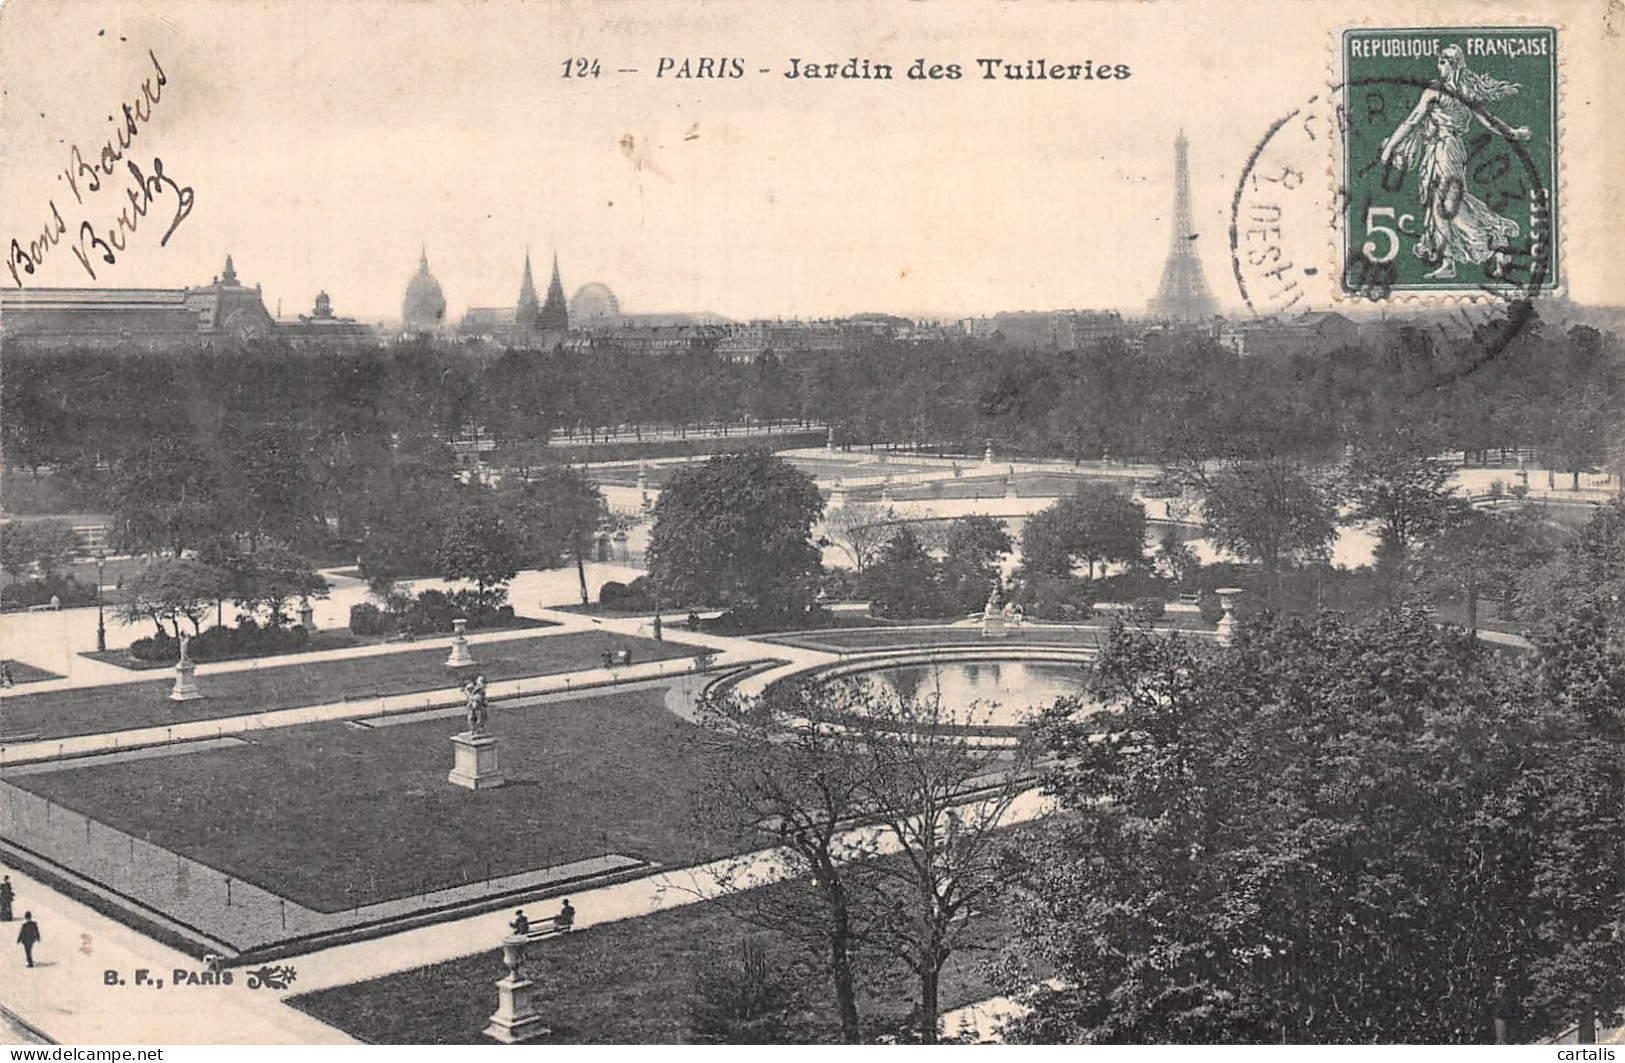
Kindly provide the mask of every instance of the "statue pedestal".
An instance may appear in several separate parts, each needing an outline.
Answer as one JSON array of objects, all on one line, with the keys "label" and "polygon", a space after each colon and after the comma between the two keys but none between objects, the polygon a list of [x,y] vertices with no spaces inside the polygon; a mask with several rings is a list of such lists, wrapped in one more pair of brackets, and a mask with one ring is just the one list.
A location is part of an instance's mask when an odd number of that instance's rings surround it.
[{"label": "statue pedestal", "polygon": [[536,984],[525,977],[520,969],[526,938],[511,936],[503,940],[504,960],[509,969],[507,975],[495,983],[499,994],[497,1009],[490,1018],[484,1034],[502,1043],[513,1044],[545,1036],[551,1032],[536,1010]]},{"label": "statue pedestal", "polygon": [[454,630],[454,639],[450,654],[446,662],[446,666],[452,668],[459,668],[472,666],[477,663],[470,652],[466,639],[466,619],[459,618],[453,620]]},{"label": "statue pedestal", "polygon": [[176,665],[174,686],[169,696],[169,700],[184,701],[203,699],[204,695],[196,683],[194,677],[196,665],[189,659],[183,657]]},{"label": "statue pedestal", "polygon": [[1004,616],[1000,613],[989,613],[984,615],[982,622],[982,637],[987,638],[1006,638],[1009,634]]},{"label": "statue pedestal", "polygon": [[498,787],[504,784],[505,780],[498,761],[497,740],[493,735],[475,735],[465,732],[451,736],[454,748],[454,765],[448,776],[448,782],[475,791]]}]

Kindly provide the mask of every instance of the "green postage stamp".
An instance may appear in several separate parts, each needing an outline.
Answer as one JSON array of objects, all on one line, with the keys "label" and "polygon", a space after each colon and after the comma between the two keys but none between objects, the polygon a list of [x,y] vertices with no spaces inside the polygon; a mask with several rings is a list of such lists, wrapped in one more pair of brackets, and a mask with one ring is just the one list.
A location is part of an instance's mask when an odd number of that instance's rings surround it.
[{"label": "green postage stamp", "polygon": [[1346,293],[1379,299],[1391,292],[1537,294],[1560,285],[1557,31],[1550,27],[1348,29],[1341,37],[1345,112],[1342,123],[1342,287]]}]

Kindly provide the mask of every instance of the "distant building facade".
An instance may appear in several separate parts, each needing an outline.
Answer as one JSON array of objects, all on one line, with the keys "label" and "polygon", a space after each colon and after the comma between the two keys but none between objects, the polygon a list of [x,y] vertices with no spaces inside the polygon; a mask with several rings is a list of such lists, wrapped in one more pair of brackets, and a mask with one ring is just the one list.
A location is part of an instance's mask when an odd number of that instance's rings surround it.
[{"label": "distant building facade", "polygon": [[228,345],[272,336],[278,324],[265,307],[259,284],[251,288],[240,283],[229,254],[222,274],[203,287],[176,289],[130,288],[111,289],[47,288],[0,291],[0,329],[9,341],[47,347],[132,347],[145,348]]},{"label": "distant building facade", "polygon": [[960,322],[961,329],[976,339],[1000,339],[1009,344],[1027,349],[1053,351],[1074,351],[1109,338],[1124,336],[1127,326],[1116,311],[1065,311],[1032,311],[999,313],[989,317],[966,319]]},{"label": "distant building facade", "polygon": [[1335,312],[1310,312],[1291,319],[1270,319],[1249,322],[1227,323],[1218,331],[1217,340],[1240,356],[1273,356],[1298,353],[1327,353],[1357,343],[1360,337],[1360,327],[1346,316]]},{"label": "distant building facade", "polygon": [[383,337],[373,328],[354,319],[335,316],[332,310],[330,298],[324,290],[317,294],[311,315],[298,315],[297,321],[278,321],[274,334],[297,346],[344,348],[375,347],[382,343]]}]

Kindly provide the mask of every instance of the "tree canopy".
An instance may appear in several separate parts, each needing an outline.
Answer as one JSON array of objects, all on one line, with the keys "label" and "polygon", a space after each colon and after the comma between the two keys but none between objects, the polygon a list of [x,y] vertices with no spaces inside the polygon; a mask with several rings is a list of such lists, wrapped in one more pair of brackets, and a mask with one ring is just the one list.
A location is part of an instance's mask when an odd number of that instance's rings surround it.
[{"label": "tree canopy", "polygon": [[1070,575],[1077,562],[1086,562],[1092,580],[1098,564],[1137,561],[1143,557],[1146,522],[1145,506],[1104,484],[1084,483],[1075,492],[1028,519],[1021,536],[1023,564],[1032,571],[1061,576]]},{"label": "tree canopy", "polygon": [[[1146,1043],[1474,1043],[1542,1037],[1592,1004],[1611,1010],[1625,1001],[1625,942],[1617,936],[1621,896],[1620,747],[1561,701],[1553,703],[1549,682],[1458,629],[1440,628],[1423,612],[1398,611],[1356,623],[1325,615],[1309,621],[1248,620],[1233,646],[1210,651],[1186,641],[1117,627],[1095,667],[1091,695],[1105,710],[1080,700],[1050,713],[1039,733],[1060,764],[1046,782],[1065,810],[1042,843],[1012,854],[1009,870],[1021,883],[1021,944],[1054,968],[1068,988],[1042,994],[1016,1035],[1029,1040]],[[1552,977],[1570,954],[1584,958],[1584,994]]]},{"label": "tree canopy", "polygon": [[795,614],[811,606],[821,565],[811,532],[823,509],[823,500],[813,480],[780,458],[761,450],[715,456],[705,463],[678,471],[665,486],[655,507],[649,550],[652,575],[668,601],[722,605],[748,612]]}]

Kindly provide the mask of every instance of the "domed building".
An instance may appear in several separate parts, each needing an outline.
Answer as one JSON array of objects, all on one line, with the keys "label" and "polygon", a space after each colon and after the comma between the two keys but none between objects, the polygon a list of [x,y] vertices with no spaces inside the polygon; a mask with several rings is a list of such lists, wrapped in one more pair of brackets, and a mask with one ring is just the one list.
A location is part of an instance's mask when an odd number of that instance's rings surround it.
[{"label": "domed building", "polygon": [[568,307],[570,320],[579,327],[583,327],[593,320],[619,317],[620,310],[617,298],[610,288],[600,282],[589,282],[579,288],[569,301]]},{"label": "domed building", "polygon": [[410,333],[438,330],[444,323],[446,303],[441,287],[429,270],[425,248],[421,257],[419,270],[409,283],[407,287],[402,309],[403,329]]}]

